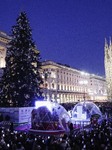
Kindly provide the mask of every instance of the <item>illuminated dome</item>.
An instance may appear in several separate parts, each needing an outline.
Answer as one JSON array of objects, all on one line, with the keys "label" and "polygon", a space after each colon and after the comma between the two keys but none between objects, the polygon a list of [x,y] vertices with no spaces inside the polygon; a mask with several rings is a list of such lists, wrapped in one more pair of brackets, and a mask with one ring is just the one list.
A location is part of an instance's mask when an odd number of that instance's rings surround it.
[{"label": "illuminated dome", "polygon": [[100,110],[98,106],[97,108],[97,104],[96,106],[93,102],[89,102],[87,101],[85,102],[80,102],[74,106],[72,113],[72,118],[79,120],[90,120],[91,117],[96,115],[97,116],[100,118],[101,117],[102,117],[101,111]]},{"label": "illuminated dome", "polygon": [[70,120],[70,117],[64,107],[58,104],[59,103],[55,103],[48,101],[37,101],[36,104],[36,108],[32,111],[31,124],[32,122],[31,128],[37,130],[67,130],[67,124]]}]

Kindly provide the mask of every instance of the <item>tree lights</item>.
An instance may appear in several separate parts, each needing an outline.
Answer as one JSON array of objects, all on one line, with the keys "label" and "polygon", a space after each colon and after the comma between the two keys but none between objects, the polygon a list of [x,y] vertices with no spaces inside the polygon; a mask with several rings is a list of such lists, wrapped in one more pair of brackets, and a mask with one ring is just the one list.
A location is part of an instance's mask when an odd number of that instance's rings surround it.
[{"label": "tree lights", "polygon": [[38,98],[42,96],[42,91],[41,93],[40,85],[42,81],[39,71],[41,65],[40,62],[40,53],[35,51],[35,45],[32,39],[32,34],[28,19],[25,12],[21,12],[18,18],[17,19],[17,23],[16,25],[12,27],[12,38],[7,47],[6,58],[6,68],[4,69],[4,73],[1,82],[1,89],[0,102],[0,106],[6,106],[4,107],[15,106],[13,107],[29,106],[34,105],[34,104],[33,100],[37,97]]}]

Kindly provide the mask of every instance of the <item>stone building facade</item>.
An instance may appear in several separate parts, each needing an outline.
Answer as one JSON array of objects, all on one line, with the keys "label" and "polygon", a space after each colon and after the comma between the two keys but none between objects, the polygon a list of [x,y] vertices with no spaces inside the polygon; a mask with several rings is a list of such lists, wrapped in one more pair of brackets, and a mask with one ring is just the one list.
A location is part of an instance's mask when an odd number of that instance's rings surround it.
[{"label": "stone building facade", "polygon": [[107,100],[106,83],[105,78],[84,72],[70,67],[66,65],[59,64],[52,61],[46,61],[42,63],[42,74],[44,81],[44,91],[45,97],[49,100],[57,101],[60,103],[64,103],[69,102],[67,103],[74,102],[87,100],[98,101],[103,101]]},{"label": "stone building facade", "polygon": [[[107,100],[106,89],[106,83],[105,78],[91,74],[69,67],[71,66],[60,64],[61,63],[56,63],[52,61],[44,61],[46,62],[42,62],[42,65],[41,74],[43,78],[44,84],[42,85],[45,98],[48,100],[57,101],[60,103],[73,102],[88,100],[97,101]],[[0,32],[0,79],[1,77],[3,72],[2,68],[6,67],[5,66],[6,46],[8,42],[9,42],[11,38],[5,33],[4,32]]]},{"label": "stone building facade", "polygon": [[5,66],[5,62],[6,50],[6,46],[9,41],[11,38],[5,33],[0,31],[0,68],[4,68]]}]

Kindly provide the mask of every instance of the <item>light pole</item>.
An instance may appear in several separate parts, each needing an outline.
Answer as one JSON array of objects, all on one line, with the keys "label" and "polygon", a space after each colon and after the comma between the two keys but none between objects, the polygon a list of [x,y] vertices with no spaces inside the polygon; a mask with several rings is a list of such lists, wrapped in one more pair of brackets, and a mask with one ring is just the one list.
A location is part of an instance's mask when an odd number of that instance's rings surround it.
[{"label": "light pole", "polygon": [[85,93],[86,95],[85,87],[88,83],[88,81],[86,80],[82,80],[78,82],[80,83],[78,84],[83,85],[84,90],[84,94],[83,96],[84,102],[86,97]]}]

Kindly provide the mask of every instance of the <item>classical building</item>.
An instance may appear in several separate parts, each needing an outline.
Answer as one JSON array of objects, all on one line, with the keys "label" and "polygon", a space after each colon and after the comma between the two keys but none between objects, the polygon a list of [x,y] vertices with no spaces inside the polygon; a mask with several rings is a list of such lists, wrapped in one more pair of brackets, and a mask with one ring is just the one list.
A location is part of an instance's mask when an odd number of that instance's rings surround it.
[{"label": "classical building", "polygon": [[[56,63],[52,61],[44,61],[46,62],[42,62],[42,66],[41,73],[43,78],[44,84],[42,85],[44,93],[44,95],[47,100],[58,101],[59,103],[74,102],[87,100],[98,101],[107,100],[106,89],[106,85],[105,78],[84,72],[70,67],[71,66],[60,64],[61,63]],[[1,68],[4,68],[5,66],[6,46],[10,39],[11,39],[6,33],[2,32],[0,32],[0,78],[1,78],[3,71]],[[37,51],[36,51],[37,53],[39,52]]]},{"label": "classical building", "polygon": [[90,96],[91,94],[91,100],[98,101],[103,101],[107,100],[107,90],[105,78],[103,77],[92,74],[90,74],[90,78],[88,86],[88,92]]},{"label": "classical building", "polygon": [[109,44],[105,38],[105,48],[104,46],[105,54],[105,61],[104,59],[105,67],[105,71],[107,86],[107,90],[108,100],[112,100],[112,45],[111,40],[110,38],[110,42]]},{"label": "classical building", "polygon": [[107,100],[106,87],[106,82],[104,78],[100,76],[98,76],[81,71],[70,67],[71,66],[65,65],[64,65],[50,61],[46,61],[42,63],[42,70],[43,70],[42,74],[44,81],[44,91],[45,97],[49,100],[58,101],[59,103],[74,102],[87,100],[98,101],[102,101]]},{"label": "classical building", "polygon": [[9,41],[11,38],[5,33],[0,31],[0,68],[4,68],[5,66],[5,62],[6,50],[6,46]]}]

